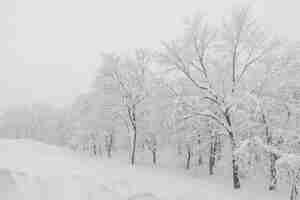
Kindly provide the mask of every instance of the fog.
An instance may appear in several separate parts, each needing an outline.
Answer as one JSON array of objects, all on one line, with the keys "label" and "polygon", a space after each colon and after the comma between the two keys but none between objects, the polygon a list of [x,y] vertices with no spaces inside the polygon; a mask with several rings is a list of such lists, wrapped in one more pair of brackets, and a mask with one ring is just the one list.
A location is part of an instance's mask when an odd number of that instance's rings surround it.
[{"label": "fog", "polygon": [[[59,105],[69,104],[78,95],[87,91],[90,86],[99,62],[99,54],[103,51],[122,51],[138,47],[149,47],[154,48],[160,45],[161,40],[173,38],[178,34],[182,24],[183,16],[189,16],[198,9],[208,15],[213,23],[220,22],[221,16],[230,10],[235,3],[249,2],[249,1],[183,0],[178,1],[170,0],[154,0],[150,1],[134,0],[129,1],[79,0],[54,0],[50,1],[42,0],[0,0],[0,6],[0,56],[0,89],[1,93],[0,108],[2,109],[8,106],[44,102]],[[295,22],[300,17],[299,10],[300,2],[296,0],[281,1],[265,0],[263,1],[251,1],[254,7],[255,16],[272,31],[288,38],[299,40],[300,29]]]}]

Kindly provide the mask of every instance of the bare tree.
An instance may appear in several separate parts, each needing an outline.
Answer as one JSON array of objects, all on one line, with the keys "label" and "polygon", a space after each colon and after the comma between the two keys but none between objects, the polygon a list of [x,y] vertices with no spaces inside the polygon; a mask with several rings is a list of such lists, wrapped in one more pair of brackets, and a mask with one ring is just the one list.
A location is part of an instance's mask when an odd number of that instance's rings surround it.
[{"label": "bare tree", "polygon": [[230,140],[232,152],[232,170],[233,184],[234,188],[240,188],[237,159],[234,152],[237,146],[234,111],[237,107],[236,104],[237,100],[247,88],[245,88],[243,83],[247,80],[247,72],[252,69],[258,70],[264,66],[264,59],[271,54],[274,49],[278,45],[277,41],[262,31],[250,14],[249,7],[234,10],[232,16],[225,20],[221,29],[219,32],[209,27],[204,21],[202,16],[196,15],[192,20],[188,21],[183,38],[179,40],[168,43],[163,43],[164,51],[160,57],[160,62],[170,66],[169,70],[176,70],[180,72],[199,89],[199,96],[210,104],[209,109],[205,111],[195,111],[190,113],[185,119],[197,116],[205,117],[209,118],[225,130]]},{"label": "bare tree", "polygon": [[135,161],[136,145],[137,141],[138,123],[138,119],[139,107],[144,101],[147,97],[149,92],[147,88],[147,75],[149,59],[148,54],[143,50],[137,50],[132,58],[129,56],[125,58],[113,55],[103,55],[103,65],[100,74],[102,78],[106,79],[106,83],[110,84],[109,88],[110,92],[114,93],[114,101],[116,98],[119,105],[113,107],[114,111],[111,112],[115,115],[122,116],[126,116],[121,119],[125,120],[125,123],[130,125],[130,133],[132,138],[131,145],[131,164],[134,165]]}]

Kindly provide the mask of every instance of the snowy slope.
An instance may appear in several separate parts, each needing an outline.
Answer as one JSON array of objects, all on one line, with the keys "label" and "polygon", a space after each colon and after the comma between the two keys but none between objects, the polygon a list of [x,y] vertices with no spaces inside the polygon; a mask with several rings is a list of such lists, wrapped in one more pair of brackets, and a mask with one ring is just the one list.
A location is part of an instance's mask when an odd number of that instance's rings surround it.
[{"label": "snowy slope", "polygon": [[201,199],[210,200],[235,200],[239,199],[248,200],[252,200],[285,199],[285,196],[278,193],[269,193],[265,191],[256,191],[243,189],[239,191],[235,191],[231,189],[230,185],[225,185],[207,179],[195,178],[170,170],[161,170],[150,167],[132,167],[117,161],[100,160],[76,155],[66,149],[56,147],[28,140],[0,140],[0,199],[50,200],[97,200],[101,199],[106,200],[138,199],[143,200],[157,199],[166,200],[197,200]]}]

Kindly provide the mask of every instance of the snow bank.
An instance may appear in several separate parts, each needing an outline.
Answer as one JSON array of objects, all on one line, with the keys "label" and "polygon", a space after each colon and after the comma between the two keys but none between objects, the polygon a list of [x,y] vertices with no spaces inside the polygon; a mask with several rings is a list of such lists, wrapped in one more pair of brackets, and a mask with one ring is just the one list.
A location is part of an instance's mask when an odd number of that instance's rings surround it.
[{"label": "snow bank", "polygon": [[72,152],[65,149],[28,140],[0,140],[0,200],[97,200],[101,199],[106,200],[196,200],[200,199],[211,200],[237,200],[241,199],[246,200],[255,199],[257,200],[282,199],[281,195],[274,196],[266,191],[262,192],[253,192],[247,188],[237,191],[232,190],[231,181],[219,184],[212,181],[206,177],[200,178],[193,178],[177,172],[167,169],[163,170],[155,168],[138,166],[132,167],[126,163],[121,163],[115,160],[110,161],[106,160],[99,160],[73,154]]},{"label": "snow bank", "polygon": [[118,193],[110,189],[102,183],[86,173],[85,172],[87,169],[83,167],[81,163],[72,158],[65,150],[55,147],[36,142],[25,140],[19,140],[15,141],[11,140],[0,140],[0,156],[1,160],[0,167],[0,184],[1,188],[0,195],[0,199],[7,200],[82,200],[86,199],[93,200],[100,199],[113,200],[117,200],[122,199]]}]

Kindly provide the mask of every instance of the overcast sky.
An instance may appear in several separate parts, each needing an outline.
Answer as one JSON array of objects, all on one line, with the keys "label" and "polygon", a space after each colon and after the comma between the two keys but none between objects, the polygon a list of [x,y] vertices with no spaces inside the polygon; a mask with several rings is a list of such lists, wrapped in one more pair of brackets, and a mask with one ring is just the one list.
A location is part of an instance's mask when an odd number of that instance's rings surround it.
[{"label": "overcast sky", "polygon": [[[233,0],[126,0],[0,0],[0,109],[11,105],[22,104],[28,104],[36,102],[45,102],[60,105],[71,103],[74,98],[82,92],[86,92],[90,85],[99,60],[100,51],[118,51],[138,47],[154,47],[159,46],[161,40],[166,40],[176,36],[182,25],[182,17],[190,15],[197,10],[204,11],[212,21],[217,21],[224,13],[228,13],[233,5],[252,1]],[[291,39],[300,40],[300,26],[298,25],[300,4],[300,0],[257,0],[254,4],[254,12],[261,22],[274,31]]]}]

